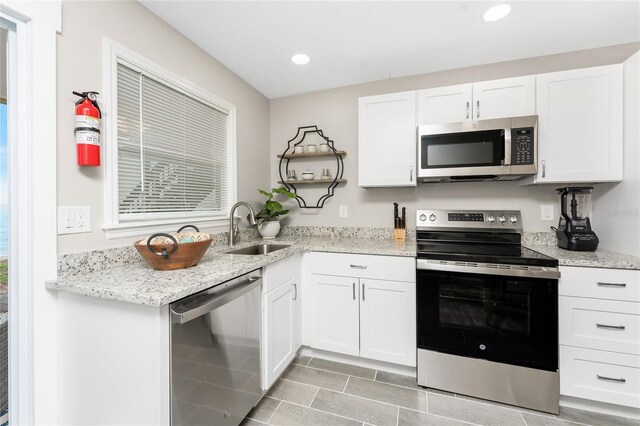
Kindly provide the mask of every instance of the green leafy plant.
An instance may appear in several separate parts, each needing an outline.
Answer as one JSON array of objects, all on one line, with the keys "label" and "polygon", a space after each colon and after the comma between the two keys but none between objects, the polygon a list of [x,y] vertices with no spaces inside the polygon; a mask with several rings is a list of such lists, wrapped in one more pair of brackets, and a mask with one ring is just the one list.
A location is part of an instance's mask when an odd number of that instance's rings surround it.
[{"label": "green leafy plant", "polygon": [[289,191],[285,187],[279,188],[272,188],[271,192],[260,189],[257,190],[268,199],[267,200],[261,210],[255,214],[258,224],[263,224],[261,223],[274,220],[289,213],[289,210],[284,209],[282,204],[274,200],[274,196],[277,194],[283,195],[290,199],[295,198],[295,194]]}]

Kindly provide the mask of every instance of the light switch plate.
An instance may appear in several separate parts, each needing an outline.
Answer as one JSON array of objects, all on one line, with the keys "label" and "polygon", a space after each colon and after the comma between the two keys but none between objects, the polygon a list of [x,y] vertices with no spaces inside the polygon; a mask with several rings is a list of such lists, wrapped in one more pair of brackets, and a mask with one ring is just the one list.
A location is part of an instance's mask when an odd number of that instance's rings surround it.
[{"label": "light switch plate", "polygon": [[339,217],[342,218],[347,218],[348,216],[348,206],[346,205],[340,205],[339,208]]},{"label": "light switch plate", "polygon": [[91,216],[90,207],[58,207],[58,235],[91,232]]}]

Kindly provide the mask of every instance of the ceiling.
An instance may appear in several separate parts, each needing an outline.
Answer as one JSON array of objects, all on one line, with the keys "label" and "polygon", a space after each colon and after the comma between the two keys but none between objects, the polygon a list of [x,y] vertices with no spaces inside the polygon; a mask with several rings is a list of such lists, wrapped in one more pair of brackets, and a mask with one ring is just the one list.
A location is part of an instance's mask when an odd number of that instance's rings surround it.
[{"label": "ceiling", "polygon": [[[478,1],[173,1],[139,0],[143,5],[199,46],[269,98],[273,98],[391,78],[612,45],[640,41],[640,1],[506,1],[512,5],[512,13],[501,21],[489,23],[483,21],[482,15],[488,8],[502,2]],[[312,57],[310,63],[302,66],[293,64],[289,58],[300,51]]]}]

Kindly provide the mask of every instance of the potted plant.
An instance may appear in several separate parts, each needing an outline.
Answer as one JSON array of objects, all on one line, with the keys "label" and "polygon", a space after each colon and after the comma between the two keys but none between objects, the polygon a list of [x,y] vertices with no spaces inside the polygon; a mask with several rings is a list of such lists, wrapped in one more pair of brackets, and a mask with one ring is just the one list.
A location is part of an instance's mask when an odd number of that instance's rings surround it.
[{"label": "potted plant", "polygon": [[258,223],[258,231],[263,238],[264,239],[274,239],[278,234],[281,228],[279,220],[281,216],[288,214],[289,210],[284,209],[281,203],[274,200],[275,194],[280,194],[290,198],[295,198],[295,194],[289,191],[285,187],[279,188],[272,188],[271,192],[260,189],[257,190],[268,199],[267,200],[262,208],[255,216]]}]

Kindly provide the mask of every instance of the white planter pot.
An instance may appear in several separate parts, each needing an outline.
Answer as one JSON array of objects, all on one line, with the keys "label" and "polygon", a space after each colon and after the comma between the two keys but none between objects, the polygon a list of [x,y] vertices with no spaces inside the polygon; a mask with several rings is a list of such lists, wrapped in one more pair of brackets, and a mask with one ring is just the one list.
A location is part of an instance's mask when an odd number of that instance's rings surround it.
[{"label": "white planter pot", "polygon": [[258,231],[263,239],[275,239],[279,232],[280,232],[281,226],[279,221],[268,221],[262,223],[258,225]]}]

